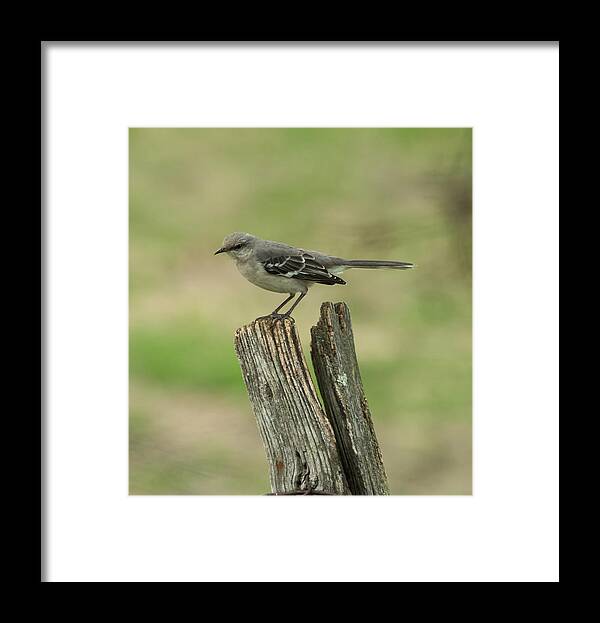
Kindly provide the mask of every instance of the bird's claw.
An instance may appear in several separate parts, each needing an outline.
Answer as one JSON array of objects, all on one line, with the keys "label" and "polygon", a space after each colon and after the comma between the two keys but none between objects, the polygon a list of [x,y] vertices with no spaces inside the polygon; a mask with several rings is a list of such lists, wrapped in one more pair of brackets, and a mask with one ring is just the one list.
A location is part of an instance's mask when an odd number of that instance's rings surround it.
[{"label": "bird's claw", "polygon": [[294,322],[295,322],[293,317],[292,317],[288,314],[281,314],[273,312],[270,316],[272,319],[277,320],[282,320],[289,319]]},{"label": "bird's claw", "polygon": [[293,322],[295,322],[294,318],[289,315],[272,312],[271,314],[263,316],[256,318],[256,320],[266,319],[277,320],[283,320],[288,319],[292,321]]}]

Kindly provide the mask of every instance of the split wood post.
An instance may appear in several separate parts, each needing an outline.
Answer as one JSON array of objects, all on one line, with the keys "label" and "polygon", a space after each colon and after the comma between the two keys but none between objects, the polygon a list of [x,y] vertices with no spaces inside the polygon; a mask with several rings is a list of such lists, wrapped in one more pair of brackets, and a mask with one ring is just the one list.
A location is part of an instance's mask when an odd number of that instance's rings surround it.
[{"label": "split wood post", "polygon": [[293,319],[259,318],[236,331],[234,341],[243,376],[264,445],[269,465],[272,494],[295,494],[300,493],[346,495],[349,491],[340,460],[332,428],[320,404],[303,355],[299,337]]},{"label": "split wood post", "polygon": [[332,425],[346,478],[353,495],[389,495],[389,488],[381,454],[363,387],[357,359],[349,309],[345,303],[328,303],[322,303],[319,322],[311,330],[311,354],[315,373],[328,418]]},{"label": "split wood post", "polygon": [[348,308],[345,304],[323,303],[319,322],[312,330],[311,353],[317,379],[325,405],[325,411],[319,401],[307,366],[294,322],[288,319],[260,318],[236,331],[234,341],[236,351],[268,460],[272,494],[384,495],[389,493],[386,476],[358,368]]}]

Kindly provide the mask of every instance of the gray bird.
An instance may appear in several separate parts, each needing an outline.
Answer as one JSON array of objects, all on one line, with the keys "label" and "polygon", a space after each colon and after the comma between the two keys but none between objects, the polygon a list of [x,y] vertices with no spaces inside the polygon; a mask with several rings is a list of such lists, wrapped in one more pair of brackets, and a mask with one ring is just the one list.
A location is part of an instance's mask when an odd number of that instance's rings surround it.
[{"label": "gray bird", "polygon": [[[285,244],[261,239],[248,233],[236,232],[226,236],[221,247],[214,254],[226,253],[234,260],[239,271],[248,281],[262,288],[270,291],[289,294],[288,298],[271,313],[272,317],[280,318],[288,317],[306,294],[311,286],[316,283],[328,285],[347,284],[338,275],[351,268],[369,268],[410,269],[416,265],[406,262],[382,260],[349,260],[295,247]],[[297,294],[301,295],[284,315],[277,313]]]}]

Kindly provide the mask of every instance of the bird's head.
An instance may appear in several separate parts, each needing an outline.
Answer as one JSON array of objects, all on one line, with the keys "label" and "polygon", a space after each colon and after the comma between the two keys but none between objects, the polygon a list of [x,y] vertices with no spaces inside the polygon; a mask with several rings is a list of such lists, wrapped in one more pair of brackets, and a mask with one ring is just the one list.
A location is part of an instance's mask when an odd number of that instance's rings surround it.
[{"label": "bird's head", "polygon": [[226,253],[231,257],[235,259],[242,259],[250,254],[256,237],[250,234],[242,232],[235,232],[225,237],[222,245],[214,254]]}]

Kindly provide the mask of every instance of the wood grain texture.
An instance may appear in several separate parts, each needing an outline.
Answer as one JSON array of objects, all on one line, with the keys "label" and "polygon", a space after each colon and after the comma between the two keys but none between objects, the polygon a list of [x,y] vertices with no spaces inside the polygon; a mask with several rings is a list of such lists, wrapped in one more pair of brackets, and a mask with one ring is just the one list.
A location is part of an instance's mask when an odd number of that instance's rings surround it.
[{"label": "wood grain texture", "polygon": [[311,353],[314,369],[327,415],[334,431],[343,468],[352,495],[389,495],[389,487],[378,442],[375,433],[369,408],[363,387],[357,360],[349,310],[345,303],[328,303],[322,303],[319,323],[311,329]]},{"label": "wood grain texture", "polygon": [[258,319],[236,331],[234,341],[244,380],[264,445],[269,465],[272,494],[290,494],[304,491],[347,496],[350,492],[343,470],[332,427],[317,397],[315,388],[308,370],[294,322],[288,319],[273,319],[268,317]]}]

